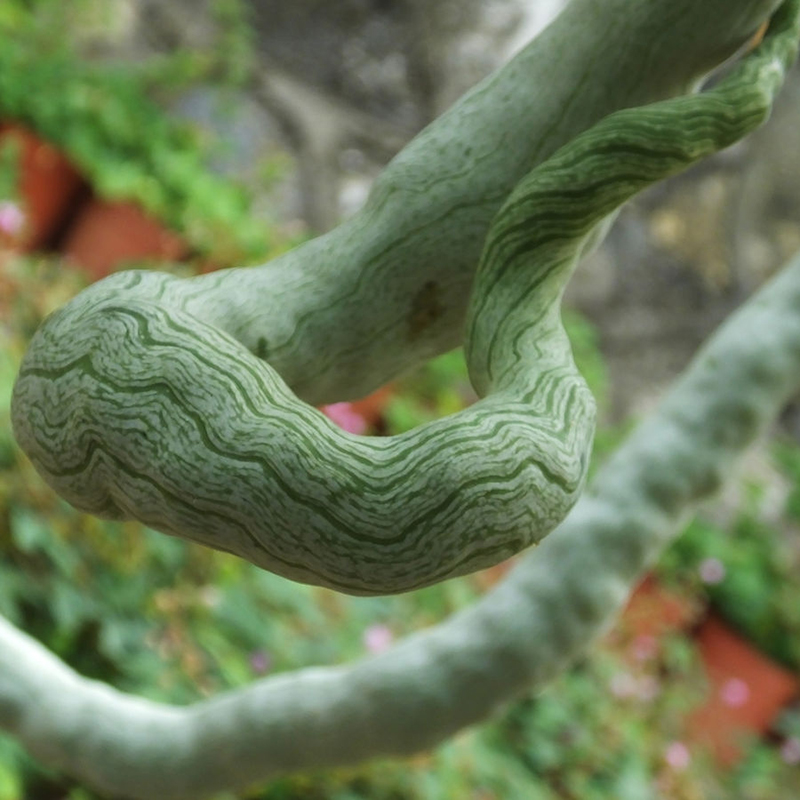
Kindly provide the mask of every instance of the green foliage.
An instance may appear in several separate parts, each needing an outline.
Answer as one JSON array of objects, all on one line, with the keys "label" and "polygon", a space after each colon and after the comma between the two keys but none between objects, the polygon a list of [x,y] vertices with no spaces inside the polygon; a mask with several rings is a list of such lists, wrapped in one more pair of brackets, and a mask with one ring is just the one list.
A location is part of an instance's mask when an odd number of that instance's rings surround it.
[{"label": "green foliage", "polygon": [[[789,536],[785,525],[768,518],[761,510],[761,489],[757,484],[745,488],[742,504],[727,524],[716,523],[701,515],[691,522],[683,534],[662,558],[661,567],[663,573],[689,585],[689,590],[701,593],[729,622],[763,651],[790,668],[800,669],[800,587],[796,578],[800,570],[800,554]],[[800,477],[800,447],[784,444],[777,449],[778,463],[783,465],[785,478],[791,482],[785,513],[793,519]]]},{"label": "green foliage", "polygon": [[785,510],[786,516],[796,524],[800,524],[800,448],[793,443],[784,443],[777,445],[775,454],[777,461],[786,476],[790,481],[790,488],[786,502]]},{"label": "green foliage", "polygon": [[248,6],[241,0],[214,0],[211,4],[211,14],[220,32],[220,40],[217,48],[222,57],[220,66],[228,82],[235,85],[245,83],[252,73],[254,63],[255,31],[250,24]]},{"label": "green foliage", "polygon": [[19,183],[19,159],[20,155],[18,143],[14,140],[5,140],[0,143],[0,200],[17,200],[17,196]]},{"label": "green foliage", "polygon": [[[133,200],[181,233],[200,252],[226,264],[264,259],[274,245],[268,227],[253,218],[250,197],[242,186],[211,173],[208,168],[213,148],[191,126],[171,120],[152,99],[154,83],[163,92],[168,83],[181,86],[213,66],[190,52],[156,64],[93,64],[79,59],[66,41],[50,42],[47,34],[54,26],[41,21],[58,10],[40,2],[27,17],[20,9],[0,18],[0,118],[23,123],[63,150],[89,179],[95,190],[108,199]],[[230,2],[218,4],[227,16],[235,19]],[[241,64],[232,71],[245,69]]]},{"label": "green foliage", "polygon": [[599,412],[605,411],[608,401],[608,376],[605,362],[599,348],[599,343],[596,329],[588,320],[576,311],[567,309],[563,312],[563,319],[566,331],[570,339],[576,364],[579,370],[585,379],[596,399]]}]

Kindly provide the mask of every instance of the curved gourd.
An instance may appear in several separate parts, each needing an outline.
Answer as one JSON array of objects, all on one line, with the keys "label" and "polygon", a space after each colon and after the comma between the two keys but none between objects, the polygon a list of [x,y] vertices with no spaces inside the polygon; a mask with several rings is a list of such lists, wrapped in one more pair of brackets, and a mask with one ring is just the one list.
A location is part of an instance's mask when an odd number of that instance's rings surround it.
[{"label": "curved gourd", "polygon": [[[109,518],[135,518],[159,530],[227,551],[286,577],[357,594],[383,594],[409,590],[489,566],[539,541],[565,517],[583,488],[594,428],[594,401],[574,363],[560,317],[561,296],[578,258],[604,220],[637,191],[736,141],[765,119],[795,45],[791,3],[775,17],[765,41],[712,91],[612,114],[568,144],[519,183],[492,224],[476,275],[464,341],[471,378],[482,399],[471,408],[393,438],[360,438],[341,431],[317,410],[299,401],[266,360],[264,337],[237,318],[234,299],[255,291],[263,267],[183,280],[154,272],[126,271],[93,285],[44,322],[25,356],[11,402],[15,436],[47,482],[76,507]],[[325,286],[354,276],[332,273],[319,267],[319,346],[324,348]]]}]

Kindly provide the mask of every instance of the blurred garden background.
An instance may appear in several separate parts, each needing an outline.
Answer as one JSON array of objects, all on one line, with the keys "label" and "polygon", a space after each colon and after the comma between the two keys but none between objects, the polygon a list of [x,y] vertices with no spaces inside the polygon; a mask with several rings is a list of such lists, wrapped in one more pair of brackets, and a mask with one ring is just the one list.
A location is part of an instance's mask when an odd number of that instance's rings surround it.
[{"label": "blurred garden background", "polygon": [[[364,658],[472,603],[502,577],[507,565],[409,594],[384,598],[353,598],[280,579],[238,560],[129,524],[103,522],[75,511],[49,491],[13,443],[8,412],[12,383],[27,342],[42,318],[95,279],[134,265],[185,275],[263,261],[332,225],[359,206],[380,166],[465,89],[504,60],[560,8],[559,0],[339,0],[250,0],[4,0],[0,5],[0,611],[82,673],[155,700],[184,704],[277,672]],[[411,761],[375,762],[359,768],[286,777],[241,796],[257,800],[430,800],[787,799],[800,794],[800,417],[792,407],[749,455],[732,487],[694,519],[637,591],[621,620],[593,652],[541,693],[521,698],[496,718]],[[570,289],[568,322],[579,364],[602,408],[594,462],[598,465],[688,361],[704,337],[800,245],[800,78],[795,70],[768,127],[685,176],[655,188],[624,210],[604,246],[584,264]],[[455,411],[475,400],[460,352],[446,354],[361,401],[328,406],[325,413],[349,431],[371,435],[394,434]],[[36,763],[9,738],[0,735],[0,800],[89,800],[97,795]]]}]

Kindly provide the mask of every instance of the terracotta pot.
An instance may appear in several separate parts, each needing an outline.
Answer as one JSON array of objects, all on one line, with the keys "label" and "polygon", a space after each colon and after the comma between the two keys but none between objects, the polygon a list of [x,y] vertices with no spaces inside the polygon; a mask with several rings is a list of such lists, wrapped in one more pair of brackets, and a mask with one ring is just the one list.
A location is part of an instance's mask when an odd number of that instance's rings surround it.
[{"label": "terracotta pot", "polygon": [[0,128],[0,147],[11,141],[15,141],[20,149],[20,175],[18,188],[26,220],[19,233],[11,237],[11,245],[16,249],[28,251],[37,249],[49,243],[62,225],[78,200],[86,184],[76,167],[56,148],[25,127],[10,123]]},{"label": "terracotta pot", "polygon": [[380,420],[384,409],[392,395],[393,389],[392,385],[387,385],[380,388],[371,394],[359,400],[353,401],[350,404],[351,409],[358,414],[371,426],[375,426]]},{"label": "terracotta pot", "polygon": [[167,228],[159,221],[146,213],[137,205],[131,202],[107,201],[95,198],[86,205],[77,218],[66,239],[63,250],[69,259],[87,271],[93,278],[98,279],[130,262],[153,260],[175,261],[185,257],[189,250],[187,243],[177,234]]},{"label": "terracotta pot", "polygon": [[710,615],[697,631],[697,645],[707,674],[709,689],[707,701],[690,716],[688,723],[690,737],[695,741],[708,746],[721,764],[731,766],[741,759],[744,752],[743,744],[748,734],[762,735],[767,732],[782,709],[797,695],[800,684],[796,675],[762,654],[716,615]]},{"label": "terracotta pot", "polygon": [[657,637],[688,628],[696,618],[696,611],[692,603],[682,595],[664,587],[653,575],[647,575],[635,589],[628,601],[617,628],[627,638]]},{"label": "terracotta pot", "polygon": [[503,579],[518,560],[518,555],[493,566],[475,573],[471,577],[473,584],[481,591],[487,591]]}]

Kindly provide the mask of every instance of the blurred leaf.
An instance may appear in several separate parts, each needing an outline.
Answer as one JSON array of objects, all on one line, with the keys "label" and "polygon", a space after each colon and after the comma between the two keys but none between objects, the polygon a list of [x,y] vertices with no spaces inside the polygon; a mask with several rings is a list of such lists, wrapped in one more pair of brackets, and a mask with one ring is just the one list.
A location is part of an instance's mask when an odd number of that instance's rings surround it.
[{"label": "blurred leaf", "polygon": [[12,508],[9,515],[12,540],[17,547],[24,553],[31,553],[42,550],[46,550],[50,539],[50,530],[36,514],[24,508]]}]

